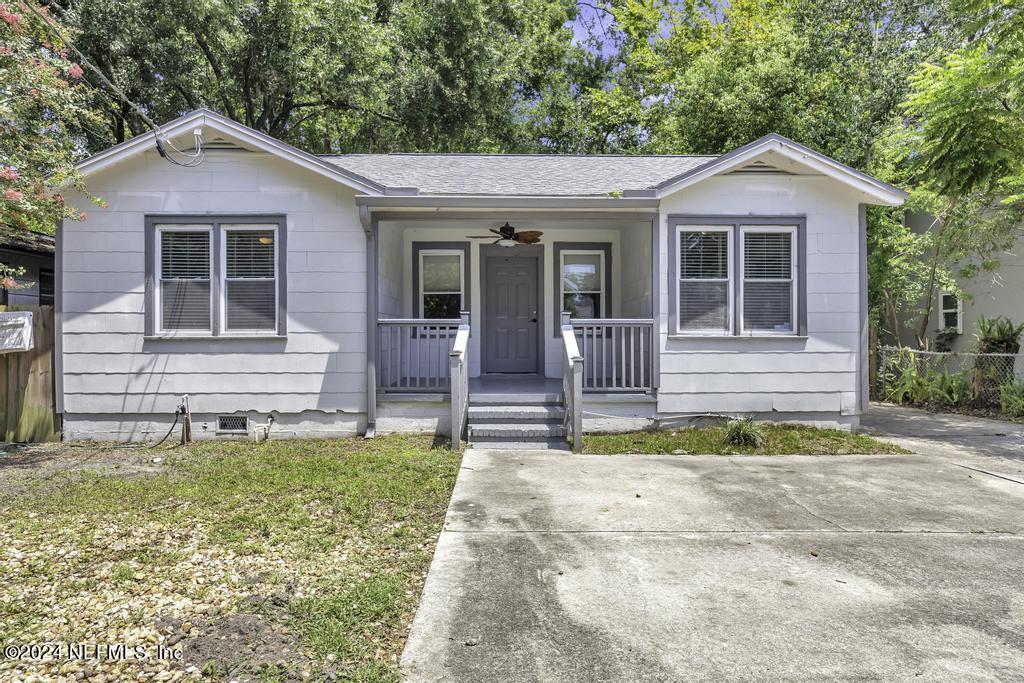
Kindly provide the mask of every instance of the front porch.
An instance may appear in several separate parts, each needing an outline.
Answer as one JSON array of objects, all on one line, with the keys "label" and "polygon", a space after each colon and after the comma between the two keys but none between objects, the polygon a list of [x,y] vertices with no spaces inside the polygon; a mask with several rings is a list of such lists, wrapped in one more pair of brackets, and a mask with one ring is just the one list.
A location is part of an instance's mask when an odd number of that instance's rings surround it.
[{"label": "front porch", "polygon": [[[659,382],[656,321],[658,240],[654,213],[536,215],[397,215],[393,212],[376,215],[369,303],[374,332],[370,341],[370,380],[374,400],[386,403],[444,401],[452,405],[451,430],[460,434],[471,404],[499,405],[502,397],[511,404],[565,407],[564,429],[573,434],[581,430],[579,417],[584,401],[631,397],[653,403]],[[502,245],[488,233],[508,221],[518,230],[543,233],[535,244]]]}]

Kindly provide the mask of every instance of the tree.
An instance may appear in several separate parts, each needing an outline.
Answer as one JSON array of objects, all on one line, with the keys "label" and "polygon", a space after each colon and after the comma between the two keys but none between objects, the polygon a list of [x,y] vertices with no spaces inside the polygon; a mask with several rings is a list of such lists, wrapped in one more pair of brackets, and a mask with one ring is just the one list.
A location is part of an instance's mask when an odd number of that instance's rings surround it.
[{"label": "tree", "polygon": [[[81,30],[81,46],[105,74],[157,120],[167,120],[199,106],[209,106],[242,123],[313,152],[536,150],[539,144],[529,125],[530,113],[562,79],[569,52],[579,57],[567,25],[576,12],[573,2],[537,0],[508,3],[498,0],[429,1],[353,0],[346,2],[297,2],[293,0],[256,0],[246,3],[185,0],[66,0],[65,17]],[[95,105],[107,118],[107,128],[89,142],[95,150],[147,129],[126,105],[97,97]]]},{"label": "tree", "polygon": [[75,170],[75,163],[83,154],[80,144],[83,129],[96,121],[87,108],[82,66],[70,61],[60,37],[60,26],[44,9],[31,8],[24,2],[0,2],[0,228],[8,230],[32,229],[52,234],[61,218],[81,218],[79,212],[64,205],[61,193],[67,186],[86,192]]},{"label": "tree", "polygon": [[924,64],[911,80],[912,89],[905,106],[909,121],[902,155],[921,202],[936,218],[929,231],[931,240],[922,314],[916,333],[918,344],[924,344],[936,289],[940,283],[943,268],[956,263],[964,274],[995,267],[991,255],[1014,244],[1024,212],[1024,63],[1024,9],[1010,0],[964,0],[956,6],[969,30],[961,47],[940,60]]}]

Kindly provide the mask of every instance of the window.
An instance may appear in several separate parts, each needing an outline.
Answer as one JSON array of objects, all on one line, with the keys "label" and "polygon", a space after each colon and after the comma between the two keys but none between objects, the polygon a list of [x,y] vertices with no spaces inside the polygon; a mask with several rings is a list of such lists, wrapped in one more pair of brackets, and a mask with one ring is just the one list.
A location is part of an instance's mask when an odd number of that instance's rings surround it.
[{"label": "window", "polygon": [[954,329],[959,334],[963,334],[962,303],[959,297],[955,294],[944,292],[941,295],[941,311],[942,325],[943,329]]},{"label": "window", "polygon": [[793,333],[796,328],[796,268],[795,229],[791,227],[744,227],[742,231],[743,273],[741,302],[742,308],[742,328],[743,332],[766,333]]},{"label": "window", "polygon": [[678,333],[717,335],[794,335],[800,333],[803,326],[801,315],[800,251],[803,219],[709,217],[706,224],[676,224],[675,229],[676,243],[674,252],[678,257],[672,314]]},{"label": "window", "polygon": [[225,266],[223,270],[225,277],[224,311],[225,329],[229,331],[247,330],[258,331],[273,331],[276,327],[277,292],[276,279],[276,228],[257,225],[225,225]]},{"label": "window", "polygon": [[50,269],[40,269],[39,274],[39,281],[38,285],[39,293],[39,305],[44,306],[50,306],[54,305],[54,296],[55,292],[54,279],[54,272]]},{"label": "window", "polygon": [[160,329],[166,331],[189,330],[209,332],[212,328],[211,303],[211,272],[212,230],[211,226],[191,225],[176,226],[161,226],[159,230],[160,240],[159,275],[160,297]]},{"label": "window", "polygon": [[419,251],[419,289],[420,295],[418,304],[420,317],[431,319],[458,319],[464,309],[465,278],[464,273],[464,254],[463,250],[445,249],[425,249]]},{"label": "window", "polygon": [[607,296],[605,289],[605,252],[597,250],[562,250],[560,256],[561,310],[570,313],[572,318],[606,318]]},{"label": "window", "polygon": [[709,226],[705,227],[681,229],[679,233],[679,330],[690,332],[706,332],[723,334],[732,332],[731,300],[733,287],[731,278],[732,266],[731,230]]},{"label": "window", "polygon": [[219,217],[147,217],[147,266],[146,329],[148,335],[223,336],[285,334],[282,296],[284,289],[284,217]]}]

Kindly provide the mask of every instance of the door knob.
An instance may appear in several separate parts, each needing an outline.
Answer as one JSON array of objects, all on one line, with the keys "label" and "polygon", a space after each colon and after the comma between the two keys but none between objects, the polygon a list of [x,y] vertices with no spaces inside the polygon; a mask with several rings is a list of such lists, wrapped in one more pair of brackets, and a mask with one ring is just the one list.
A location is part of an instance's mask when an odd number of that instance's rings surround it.
[{"label": "door knob", "polygon": [[538,320],[535,316],[534,318],[532,318],[530,322],[534,323],[538,322]]}]

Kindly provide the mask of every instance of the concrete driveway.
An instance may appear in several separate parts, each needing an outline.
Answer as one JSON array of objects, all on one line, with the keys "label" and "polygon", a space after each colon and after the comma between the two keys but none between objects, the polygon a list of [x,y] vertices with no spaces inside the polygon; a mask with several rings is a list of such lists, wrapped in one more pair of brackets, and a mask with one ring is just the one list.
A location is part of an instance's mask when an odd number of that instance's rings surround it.
[{"label": "concrete driveway", "polygon": [[928,453],[926,441],[920,455],[815,457],[577,456],[541,451],[469,451],[466,455],[402,663],[412,681],[768,680],[875,679],[898,680],[1024,680],[1024,485],[978,470],[997,457],[963,453]]}]

